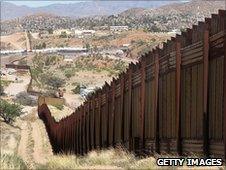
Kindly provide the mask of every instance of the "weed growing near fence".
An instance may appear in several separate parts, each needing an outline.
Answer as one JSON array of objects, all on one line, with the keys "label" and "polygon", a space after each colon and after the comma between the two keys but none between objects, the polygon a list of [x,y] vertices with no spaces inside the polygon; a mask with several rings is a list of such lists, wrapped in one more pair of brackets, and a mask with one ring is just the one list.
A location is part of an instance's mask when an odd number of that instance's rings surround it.
[{"label": "weed growing near fence", "polygon": [[10,124],[11,123],[15,120],[15,118],[21,115],[22,114],[23,114],[21,105],[16,104],[12,103],[12,104],[6,101],[7,100],[2,100],[1,98],[0,103],[0,117],[2,117],[6,123]]},{"label": "weed growing near fence", "polygon": [[25,162],[18,156],[14,154],[3,154],[1,155],[0,156],[0,169],[6,169],[4,170],[9,169],[28,169],[28,168]]},{"label": "weed growing near fence", "polygon": [[96,151],[93,151],[84,156],[79,157],[74,155],[56,155],[50,158],[48,162],[44,165],[39,166],[38,169],[154,169],[158,168],[155,162],[156,162],[155,158],[151,157],[150,157],[146,159],[141,159],[137,158],[132,154],[121,148],[117,149],[112,149]]}]

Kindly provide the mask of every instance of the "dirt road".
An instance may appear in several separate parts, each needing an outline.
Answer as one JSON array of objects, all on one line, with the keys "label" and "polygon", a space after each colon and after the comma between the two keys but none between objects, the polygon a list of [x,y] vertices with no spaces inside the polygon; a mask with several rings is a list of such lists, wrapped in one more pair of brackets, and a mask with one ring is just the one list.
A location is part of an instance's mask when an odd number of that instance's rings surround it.
[{"label": "dirt road", "polygon": [[[17,151],[18,155],[25,161],[30,169],[34,169],[35,168],[37,164],[45,164],[48,158],[52,155],[52,151],[51,147],[45,127],[42,121],[38,118],[37,111],[37,107],[25,106],[24,105],[23,111],[27,114],[23,114],[21,117],[20,123],[18,123],[19,126],[21,130],[20,131],[20,138]],[[14,82],[10,83],[8,87],[4,91],[8,94],[6,95],[14,96],[23,91],[26,91],[28,85],[30,81],[30,77],[27,75],[23,75],[25,76],[17,76],[18,80],[18,82]],[[10,80],[15,80],[16,76],[17,75],[7,75],[7,79]]]},{"label": "dirt road", "polygon": [[[30,77],[28,76],[22,76],[18,77],[18,82],[13,82],[9,84],[10,85],[6,87],[5,91],[7,94],[8,95],[14,96],[19,93],[23,91],[26,91],[27,87],[27,85],[28,85],[30,81]],[[15,80],[16,76],[15,75],[11,75],[10,78],[10,79]]]},{"label": "dirt road", "polygon": [[36,108],[34,106],[31,113],[22,118],[21,133],[21,137],[18,148],[18,154],[28,165],[31,169],[35,168],[36,164],[45,164],[48,159],[52,154],[53,156],[51,146],[48,140],[48,135],[47,135],[45,127],[43,123],[38,117]]},{"label": "dirt road", "polygon": [[30,168],[33,168],[33,161],[32,163],[30,157],[27,153],[29,152],[28,146],[29,136],[29,129],[30,123],[25,121],[24,120],[21,126],[21,137],[18,147],[18,155],[21,156],[22,159],[28,164]]}]

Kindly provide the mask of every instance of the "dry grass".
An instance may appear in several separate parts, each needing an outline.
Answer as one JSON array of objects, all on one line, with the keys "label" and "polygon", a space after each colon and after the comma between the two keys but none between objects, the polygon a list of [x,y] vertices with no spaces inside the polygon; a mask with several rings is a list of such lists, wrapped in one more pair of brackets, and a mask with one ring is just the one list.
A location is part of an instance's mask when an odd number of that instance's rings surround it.
[{"label": "dry grass", "polygon": [[137,158],[132,154],[120,148],[121,149],[112,149],[97,151],[93,151],[82,157],[78,157],[74,155],[56,155],[50,158],[46,164],[44,165],[39,166],[38,169],[155,169],[158,167],[155,163],[155,159],[152,157],[145,159],[139,159]]},{"label": "dry grass", "polygon": [[50,105],[48,105],[49,110],[51,111],[51,115],[55,118],[56,121],[59,121],[63,118],[67,116],[72,114],[73,112],[74,111],[70,108],[64,105],[63,109],[61,110],[54,106]]},{"label": "dry grass", "polygon": [[80,167],[78,163],[77,162],[77,158],[76,156],[68,155],[57,155],[59,156],[55,156],[51,157],[45,165],[40,165],[40,166],[36,168],[39,169],[78,169]]},{"label": "dry grass", "polygon": [[3,122],[2,118],[0,118],[0,153],[3,154],[7,153],[8,154],[12,154],[16,152],[18,148],[18,142],[20,139],[20,130],[19,126],[20,120],[19,122],[17,118],[16,120],[17,121],[12,124],[14,125],[5,124],[7,123]]},{"label": "dry grass", "polygon": [[79,158],[79,163],[84,166],[92,166],[101,165],[118,167],[122,168],[126,168],[137,159],[135,157],[133,154],[129,153],[122,149],[107,149],[109,150],[94,151],[90,152],[87,156]]},{"label": "dry grass", "polygon": [[[91,151],[86,155],[82,157],[80,155],[80,157],[73,155],[56,155],[50,158],[46,164],[38,167],[38,169],[130,169],[128,170],[135,169],[193,169],[191,170],[198,169],[225,169],[222,167],[189,167],[185,165],[182,167],[174,167],[176,166],[168,167],[161,167],[157,166],[156,162],[156,158],[162,157],[166,158],[167,157],[175,157],[177,156],[163,155],[155,155],[154,157],[140,158],[135,157],[134,155],[121,148],[115,149],[111,148],[113,149],[103,150]],[[196,156],[191,156],[194,157]]]},{"label": "dry grass", "polygon": [[0,156],[0,169],[5,169],[3,170],[12,169],[28,169],[27,165],[26,164],[20,157],[15,154],[3,154],[1,155]]}]

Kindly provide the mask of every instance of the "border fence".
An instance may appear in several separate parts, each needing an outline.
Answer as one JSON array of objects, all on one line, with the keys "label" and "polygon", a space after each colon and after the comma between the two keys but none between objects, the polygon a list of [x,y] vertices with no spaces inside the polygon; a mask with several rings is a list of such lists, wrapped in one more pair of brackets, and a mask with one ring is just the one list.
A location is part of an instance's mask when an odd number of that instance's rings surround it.
[{"label": "border fence", "polygon": [[205,22],[201,22],[179,35],[164,43],[161,49],[157,47],[148,53],[140,57],[138,64],[131,63],[126,71],[120,74],[117,79],[113,79],[110,84],[105,83],[103,87],[92,94],[81,106],[77,108],[73,114],[64,118],[58,122],[53,118],[46,104],[42,104],[38,109],[39,117],[44,121],[50,140],[52,146],[55,153],[64,152],[69,152],[77,154],[84,154],[91,150],[117,146],[121,145],[129,150],[139,154],[166,153],[171,154],[188,155],[193,153],[205,156],[211,156],[225,158],[226,154],[226,41],[226,10],[219,10],[219,14],[212,14],[211,18],[206,18]]}]

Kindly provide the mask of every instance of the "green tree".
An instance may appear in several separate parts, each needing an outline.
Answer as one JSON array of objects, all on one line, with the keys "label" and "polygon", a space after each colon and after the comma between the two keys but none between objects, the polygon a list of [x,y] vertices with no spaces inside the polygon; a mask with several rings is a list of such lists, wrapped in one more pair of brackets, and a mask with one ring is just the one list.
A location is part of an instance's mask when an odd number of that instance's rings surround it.
[{"label": "green tree", "polygon": [[67,38],[67,33],[64,31],[62,31],[60,35],[60,38]]},{"label": "green tree", "polygon": [[86,43],[85,46],[85,48],[89,51],[91,47],[90,44]]},{"label": "green tree", "polygon": [[4,95],[4,88],[1,78],[0,81],[0,96]]},{"label": "green tree", "polygon": [[2,84],[1,83],[0,81],[0,95],[1,97],[4,93],[4,88]]},{"label": "green tree", "polygon": [[33,106],[37,105],[37,100],[26,92],[21,92],[17,94],[14,100],[15,102],[20,104],[22,105]]},{"label": "green tree", "polygon": [[58,89],[59,87],[63,87],[66,83],[66,81],[64,79],[54,75],[50,75],[48,76],[47,76],[45,80],[45,84],[47,84],[47,85],[52,87],[54,89]]},{"label": "green tree", "polygon": [[162,30],[160,28],[155,25],[153,25],[150,29],[151,31],[156,32],[160,32]]},{"label": "green tree", "polygon": [[44,41],[42,44],[42,48],[46,48],[46,43]]},{"label": "green tree", "polygon": [[49,28],[48,31],[49,34],[53,34],[53,29],[51,28]]},{"label": "green tree", "polygon": [[96,52],[98,51],[98,47],[96,45],[93,47],[93,51]]},{"label": "green tree", "polygon": [[23,115],[22,108],[20,105],[16,104],[12,103],[14,104],[12,104],[6,101],[1,99],[0,102],[0,115],[6,123],[10,124],[14,121],[16,117],[21,115],[22,113]]},{"label": "green tree", "polygon": [[73,89],[72,88],[72,92],[75,94],[79,94],[81,89],[81,87],[82,86],[78,85]]},{"label": "green tree", "polygon": [[74,70],[72,69],[67,69],[67,71],[66,69],[64,73],[67,78],[70,78],[75,75]]}]

